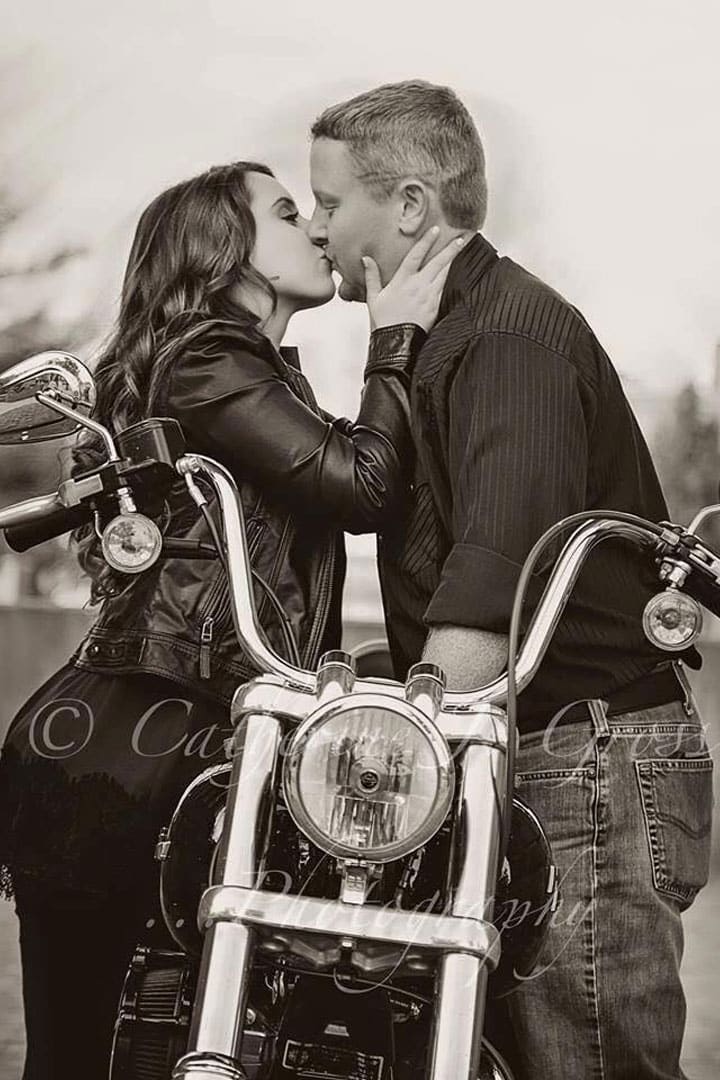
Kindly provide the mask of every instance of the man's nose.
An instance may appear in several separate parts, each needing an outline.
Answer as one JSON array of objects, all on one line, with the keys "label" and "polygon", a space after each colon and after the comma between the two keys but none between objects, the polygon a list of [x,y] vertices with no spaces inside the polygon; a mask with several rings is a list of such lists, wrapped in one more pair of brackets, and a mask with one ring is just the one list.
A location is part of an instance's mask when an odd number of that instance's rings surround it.
[{"label": "man's nose", "polygon": [[307,234],[311,241],[318,246],[324,248],[328,243],[326,222],[323,220],[323,216],[316,207],[308,223],[307,230]]}]

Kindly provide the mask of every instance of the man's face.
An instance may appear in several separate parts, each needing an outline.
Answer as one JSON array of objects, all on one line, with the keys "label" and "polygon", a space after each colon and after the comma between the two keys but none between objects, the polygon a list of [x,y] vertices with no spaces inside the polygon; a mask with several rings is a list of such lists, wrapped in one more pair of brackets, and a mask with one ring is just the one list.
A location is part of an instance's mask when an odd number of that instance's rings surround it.
[{"label": "man's face", "polygon": [[365,300],[365,278],[361,257],[368,254],[378,263],[384,284],[394,272],[404,253],[396,222],[397,204],[392,198],[379,202],[355,173],[355,164],[344,142],[318,137],[313,143],[311,151],[311,185],[317,204],[308,230],[312,240],[323,245],[334,270],[342,276],[338,294],[345,300]]}]

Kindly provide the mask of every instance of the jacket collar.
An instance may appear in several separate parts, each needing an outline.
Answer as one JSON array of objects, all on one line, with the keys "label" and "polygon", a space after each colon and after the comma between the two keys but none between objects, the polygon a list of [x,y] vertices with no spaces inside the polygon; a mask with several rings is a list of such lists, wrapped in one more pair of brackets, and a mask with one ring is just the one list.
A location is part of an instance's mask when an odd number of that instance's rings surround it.
[{"label": "jacket collar", "polygon": [[444,287],[439,310],[438,319],[442,318],[465,298],[468,292],[498,259],[497,251],[478,231],[466,244],[453,261]]}]

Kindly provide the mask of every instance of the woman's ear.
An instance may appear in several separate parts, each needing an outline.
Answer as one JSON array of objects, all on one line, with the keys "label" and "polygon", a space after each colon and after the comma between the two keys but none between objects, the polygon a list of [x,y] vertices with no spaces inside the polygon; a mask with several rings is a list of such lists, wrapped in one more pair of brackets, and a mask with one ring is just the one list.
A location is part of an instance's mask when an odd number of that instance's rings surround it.
[{"label": "woman's ear", "polygon": [[400,214],[398,225],[400,232],[407,237],[419,237],[434,222],[435,216],[434,212],[436,199],[434,191],[426,182],[419,178],[409,177],[401,182],[398,189]]}]

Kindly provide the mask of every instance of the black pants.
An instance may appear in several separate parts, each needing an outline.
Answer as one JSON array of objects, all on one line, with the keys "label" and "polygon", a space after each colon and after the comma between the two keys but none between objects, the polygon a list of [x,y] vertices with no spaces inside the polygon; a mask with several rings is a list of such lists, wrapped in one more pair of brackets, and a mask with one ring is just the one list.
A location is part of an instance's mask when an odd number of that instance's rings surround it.
[{"label": "black pants", "polygon": [[17,890],[16,908],[20,924],[20,943],[23,971],[23,994],[27,1040],[26,1062],[22,1080],[105,1080],[108,1072],[115,1019],[125,974],[136,944],[146,936],[145,925],[152,909],[125,898],[103,901],[69,893],[46,897]]},{"label": "black pants", "polygon": [[[127,966],[137,943],[157,944],[144,930],[147,919],[158,915],[157,865],[152,857],[160,826],[166,825],[185,786],[206,767],[224,761],[223,739],[230,734],[228,708],[210,702],[160,676],[143,673],[110,676],[75,668],[70,661],[44,683],[18,712],[9,731],[0,762],[0,862],[12,871],[19,920],[28,1049],[24,1080],[106,1080],[117,1007]],[[57,755],[53,749],[70,747],[72,752]]]}]

